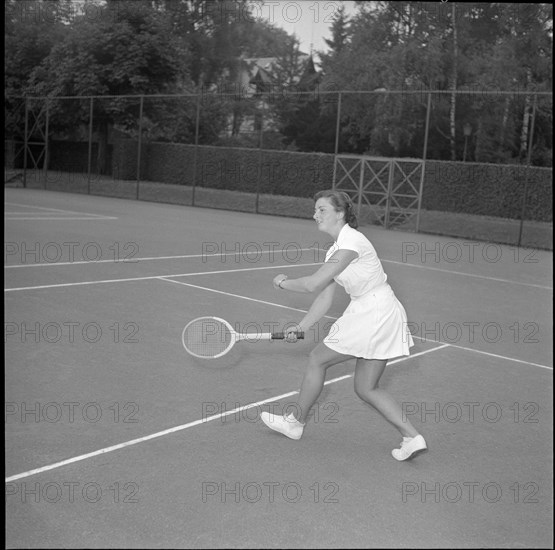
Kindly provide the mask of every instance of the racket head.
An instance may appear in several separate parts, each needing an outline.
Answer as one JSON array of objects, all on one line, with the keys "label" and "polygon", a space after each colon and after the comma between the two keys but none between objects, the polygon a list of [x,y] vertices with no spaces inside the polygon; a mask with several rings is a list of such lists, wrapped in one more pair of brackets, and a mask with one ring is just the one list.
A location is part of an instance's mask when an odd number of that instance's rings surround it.
[{"label": "racket head", "polygon": [[182,334],[182,343],[185,350],[192,356],[203,359],[214,359],[222,356],[229,352],[237,340],[237,335],[232,326],[226,320],[216,317],[207,316],[197,318],[189,322],[184,328]]}]

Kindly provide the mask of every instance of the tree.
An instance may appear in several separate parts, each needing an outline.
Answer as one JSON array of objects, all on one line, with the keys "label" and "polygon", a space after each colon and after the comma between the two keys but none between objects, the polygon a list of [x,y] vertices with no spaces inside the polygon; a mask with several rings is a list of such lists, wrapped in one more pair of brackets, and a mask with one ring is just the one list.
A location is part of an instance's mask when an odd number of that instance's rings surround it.
[{"label": "tree", "polygon": [[[544,4],[476,4],[468,15],[470,24],[465,27],[468,34],[465,56],[467,62],[462,72],[463,83],[475,83],[472,105],[462,115],[476,127],[474,156],[476,160],[492,162],[524,161],[527,153],[533,95],[484,96],[481,91],[494,92],[498,90],[536,91],[551,90],[552,6]],[[536,120],[540,145],[537,158],[545,158],[547,163],[551,162],[551,155],[545,153],[550,150],[551,137],[544,134],[545,126],[541,118],[550,126],[551,108],[543,113],[540,102]]]},{"label": "tree", "polygon": [[281,133],[285,136],[283,142],[287,145],[293,145],[297,150],[304,151],[333,152],[335,128],[334,121],[329,111],[327,112],[322,109],[323,102],[318,91],[321,75],[315,68],[312,56],[305,63],[305,68],[296,85],[296,89],[299,93],[296,97],[292,97],[288,105],[281,112]]},{"label": "tree", "polygon": [[[370,95],[343,94],[339,141],[343,152],[419,157],[422,153],[427,90],[446,92],[434,96],[428,144],[429,157],[457,159],[461,157],[463,124],[471,122],[473,129],[468,158],[489,162],[524,160],[529,145],[534,91],[552,89],[552,6],[547,4],[458,3],[357,2],[358,12],[349,19],[341,8],[332,23],[327,52],[320,52],[321,70],[313,96],[300,95],[305,59],[295,38],[274,26],[250,16],[251,4],[245,0],[104,0],[85,0],[113,16],[84,17],[70,0],[38,0],[32,4],[50,9],[48,18],[19,17],[17,10],[28,2],[6,1],[5,77],[6,129],[12,132],[21,126],[13,96],[26,94],[50,97],[51,130],[60,132],[89,122],[89,100],[71,104],[55,99],[61,95],[127,95],[187,92],[207,91],[232,90],[243,58],[267,56],[276,57],[273,110],[288,146],[306,150],[327,150],[335,133],[337,107],[330,95],[316,97],[318,90],[375,90],[420,91],[420,95],[382,92]],[[193,99],[144,101],[142,134],[151,139],[191,142],[196,130],[196,105]],[[116,97],[95,101],[94,122],[99,138],[99,170],[106,170],[106,143],[109,127],[114,126],[132,136],[137,136],[138,103]],[[200,113],[200,143],[216,142],[234,117],[238,123],[242,114],[256,112],[256,102],[227,101],[215,96],[203,103]],[[551,102],[537,102],[533,159],[544,164],[551,163]],[[527,95],[494,97],[479,92],[510,89],[527,90]],[[304,76],[310,80],[319,72],[308,66]]]},{"label": "tree", "polygon": [[299,107],[303,102],[302,94],[298,84],[303,73],[303,55],[299,48],[299,40],[294,36],[287,36],[282,54],[277,56],[272,68],[273,81],[270,94],[266,96],[269,102],[270,112],[271,117],[278,120],[279,130],[284,137],[283,142],[286,146],[290,145],[296,148],[294,143],[296,133],[292,126],[297,114]]},{"label": "tree", "polygon": [[23,95],[27,88],[29,73],[47,57],[55,44],[62,40],[67,27],[66,23],[71,7],[68,1],[46,0],[30,3],[13,0],[7,0],[4,5],[5,9],[5,63],[4,67],[5,83],[5,111],[6,115],[5,126],[6,136],[20,137],[24,133],[23,108],[22,110]]},{"label": "tree", "polygon": [[[356,2],[360,10],[351,18],[349,39],[339,53],[324,57],[323,89],[373,90],[380,89],[414,92],[419,94],[383,94],[379,96],[343,96],[341,130],[343,142],[351,144],[348,150],[355,153],[365,142],[367,150],[375,154],[419,157],[422,153],[427,90],[452,93],[433,95],[428,151],[435,158],[460,159],[463,145],[462,127],[466,123],[473,124],[470,157],[488,162],[508,161],[523,155],[528,143],[533,93],[519,99],[481,94],[481,90],[551,90],[552,68],[552,6],[545,4],[525,4],[475,3],[458,4],[430,2]],[[545,124],[538,118],[543,151],[549,151],[550,138],[542,132],[550,125],[551,107],[546,102],[537,115],[545,118]],[[548,159],[551,155],[537,152],[535,157]]]},{"label": "tree", "polygon": [[[178,52],[168,33],[167,20],[146,2],[120,2],[117,17],[104,17],[94,21],[81,16],[67,29],[63,39],[55,44],[46,58],[31,71],[27,91],[33,95],[49,96],[53,130],[62,130],[82,124],[89,124],[88,102],[65,102],[58,96],[125,95],[151,94],[174,91],[179,69]],[[122,98],[117,97],[95,102],[94,125],[99,137],[97,168],[100,173],[107,173],[107,144],[109,127],[116,123],[125,129],[137,124],[138,104],[131,105]]]},{"label": "tree", "polygon": [[333,67],[335,59],[343,50],[347,45],[350,38],[350,26],[349,19],[345,12],[345,6],[342,4],[335,14],[332,23],[330,27],[332,38],[324,40],[328,47],[328,52],[320,51],[318,55],[321,61],[322,70],[325,72],[331,67]]},{"label": "tree", "polygon": [[250,24],[248,18],[243,24],[244,32],[241,32],[240,40],[238,43],[243,56],[247,58],[264,57],[282,57],[286,55],[288,49],[290,38],[287,32],[271,23],[261,20],[253,20]]},{"label": "tree", "polygon": [[[322,72],[317,72],[312,55],[300,63],[302,58],[298,54],[298,42],[292,41],[293,49],[289,56],[284,58],[282,62],[283,69],[281,81],[290,86],[292,90],[300,92],[299,94],[291,93],[288,102],[282,101],[279,106],[279,115],[281,122],[280,130],[284,137],[283,142],[288,146],[303,151],[334,152],[336,108],[332,105],[334,99],[328,95],[321,95],[320,91],[328,89],[322,85]],[[350,36],[348,18],[345,13],[345,9],[342,5],[335,15],[330,28],[332,36],[331,40],[325,39],[329,49],[328,52],[320,51],[316,53],[320,59],[323,70],[334,66],[336,59],[346,46]]]},{"label": "tree", "polygon": [[[552,24],[552,6],[540,4],[520,4],[517,11],[513,10],[513,17],[504,17],[505,29],[507,33],[507,40],[517,61],[518,72],[514,77],[523,90],[532,91],[547,87],[547,83],[551,89],[551,67],[552,35],[549,29]],[[530,128],[529,126],[532,109],[532,94],[524,96],[524,107],[522,115],[522,125],[520,135],[519,158],[523,161],[527,154]]]},{"label": "tree", "polygon": [[[12,33],[7,21],[7,89],[15,95],[24,94],[49,96],[50,131],[64,132],[82,125],[89,125],[89,101],[57,101],[57,96],[124,95],[202,92],[203,100],[200,115],[199,138],[201,143],[211,143],[218,140],[228,122],[234,103],[218,97],[206,100],[207,92],[233,90],[242,57],[276,53],[286,56],[288,48],[286,32],[250,17],[250,8],[245,0],[218,2],[210,0],[86,0],[89,4],[94,3],[98,17],[85,16],[84,3],[77,7],[68,0],[47,0],[51,3],[72,8],[69,18],[58,8],[59,32],[47,34],[39,26],[30,24],[25,29],[14,16]],[[191,142],[196,130],[196,98],[144,99],[142,134],[149,139]],[[98,170],[106,172],[106,150],[108,131],[113,126],[133,137],[138,133],[139,102],[119,97],[94,101],[94,129],[99,135]],[[27,30],[30,35],[30,40],[22,40]],[[8,105],[10,114],[18,111]]]}]

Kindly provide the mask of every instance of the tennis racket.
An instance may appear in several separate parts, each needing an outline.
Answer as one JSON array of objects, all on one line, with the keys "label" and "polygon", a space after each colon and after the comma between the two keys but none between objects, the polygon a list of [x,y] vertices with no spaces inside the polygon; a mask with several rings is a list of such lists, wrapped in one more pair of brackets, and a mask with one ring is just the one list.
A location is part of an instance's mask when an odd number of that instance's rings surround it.
[{"label": "tennis racket", "polygon": [[[285,336],[283,332],[269,333],[239,333],[234,330],[230,323],[220,318],[207,316],[195,319],[188,323],[183,330],[182,335],[182,342],[183,346],[188,353],[195,357],[205,359],[213,359],[221,357],[229,352],[236,343],[242,340],[259,341],[284,340]],[[304,339],[304,332],[297,332],[297,339]]]}]

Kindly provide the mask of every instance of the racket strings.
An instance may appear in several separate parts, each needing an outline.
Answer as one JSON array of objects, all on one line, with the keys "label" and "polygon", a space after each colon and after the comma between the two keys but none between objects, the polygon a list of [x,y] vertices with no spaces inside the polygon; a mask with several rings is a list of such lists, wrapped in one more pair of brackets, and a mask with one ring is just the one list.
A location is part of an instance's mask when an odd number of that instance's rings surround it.
[{"label": "racket strings", "polygon": [[183,342],[186,348],[195,355],[203,357],[215,357],[224,352],[232,343],[233,339],[232,334],[226,325],[214,319],[202,319],[189,324],[186,328],[183,335]]}]

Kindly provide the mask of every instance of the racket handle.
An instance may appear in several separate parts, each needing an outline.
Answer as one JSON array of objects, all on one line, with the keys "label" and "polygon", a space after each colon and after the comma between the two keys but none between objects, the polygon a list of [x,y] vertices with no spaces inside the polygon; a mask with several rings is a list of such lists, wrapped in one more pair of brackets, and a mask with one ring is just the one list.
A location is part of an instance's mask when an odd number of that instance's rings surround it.
[{"label": "racket handle", "polygon": [[[271,334],[272,339],[278,339],[282,340],[286,338],[285,337],[284,332],[277,332]],[[304,339],[304,332],[300,331],[302,332],[297,332],[297,339]]]}]

